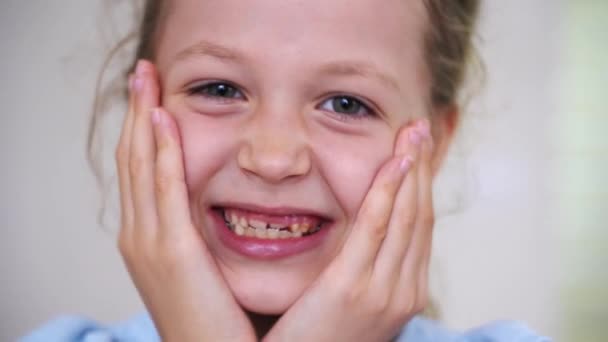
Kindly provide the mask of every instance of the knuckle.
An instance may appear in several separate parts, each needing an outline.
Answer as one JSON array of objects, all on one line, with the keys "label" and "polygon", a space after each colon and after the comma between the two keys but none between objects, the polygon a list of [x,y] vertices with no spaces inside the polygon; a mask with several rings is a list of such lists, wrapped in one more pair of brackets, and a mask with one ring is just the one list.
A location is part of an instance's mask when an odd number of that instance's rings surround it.
[{"label": "knuckle", "polygon": [[396,191],[397,186],[399,182],[396,179],[383,183],[381,187],[381,192],[382,196],[386,196],[387,197],[392,196]]},{"label": "knuckle", "polygon": [[384,220],[380,219],[376,219],[371,223],[370,224],[368,228],[369,234],[371,238],[374,242],[378,242],[382,241],[386,237],[387,231],[387,222]]},{"label": "knuckle", "polygon": [[402,219],[403,225],[407,227],[411,227],[416,221],[416,217],[415,213],[409,212],[407,212],[402,214]]},{"label": "knuckle", "polygon": [[342,306],[348,308],[352,308],[359,307],[363,296],[363,292],[356,286],[348,286],[345,282],[339,281],[329,282],[329,293],[333,298],[337,298],[338,303]]},{"label": "knuckle", "polygon": [[397,179],[393,181],[382,184],[381,188],[380,189],[380,196],[386,200],[392,200],[397,192],[400,183]]},{"label": "knuckle", "polygon": [[156,176],[155,179],[155,185],[156,191],[158,195],[166,195],[170,190],[172,181],[170,177],[166,175],[159,172]]},{"label": "knuckle", "polygon": [[116,147],[114,155],[116,163],[121,166],[125,166],[128,165],[129,157],[129,152],[127,148],[122,143],[118,143],[120,144]]},{"label": "knuckle", "polygon": [[426,227],[433,227],[435,223],[435,218],[433,214],[426,214],[421,217],[421,223]]},{"label": "knuckle", "polygon": [[133,249],[130,241],[127,237],[123,230],[119,235],[119,236],[116,243],[117,243],[117,247],[121,255],[126,259],[131,259],[131,254]]},{"label": "knuckle", "polygon": [[391,297],[385,292],[381,293],[377,293],[372,296],[369,296],[367,302],[367,306],[370,314],[374,316],[385,314],[389,308],[391,303]]},{"label": "knuckle", "polygon": [[156,167],[155,174],[155,185],[159,195],[167,194],[171,189],[184,183],[185,183],[185,177],[181,173],[174,169],[172,167],[169,160],[161,160],[159,159]]},{"label": "knuckle", "polygon": [[399,300],[397,305],[400,315],[405,316],[411,315],[414,312],[416,312],[416,291],[413,289],[408,289],[402,293],[401,299]]},{"label": "knuckle", "polygon": [[387,233],[388,223],[388,216],[382,208],[380,203],[370,203],[362,208],[361,215],[367,223],[365,228],[373,241],[376,242],[382,241],[385,237]]},{"label": "knuckle", "polygon": [[161,155],[167,154],[171,151],[171,147],[170,140],[164,136],[157,139],[157,153]]},{"label": "knuckle", "polygon": [[362,296],[360,292],[355,290],[350,289],[352,290],[348,290],[341,292],[343,293],[337,297],[341,299],[342,300],[340,300],[343,306],[348,308],[352,308],[359,307],[361,302],[361,298]]},{"label": "knuckle", "polygon": [[128,166],[129,164],[129,171],[131,176],[134,177],[139,175],[143,173],[143,172],[146,167],[146,162],[145,158],[142,157],[137,155],[132,155],[131,157],[130,155]]}]

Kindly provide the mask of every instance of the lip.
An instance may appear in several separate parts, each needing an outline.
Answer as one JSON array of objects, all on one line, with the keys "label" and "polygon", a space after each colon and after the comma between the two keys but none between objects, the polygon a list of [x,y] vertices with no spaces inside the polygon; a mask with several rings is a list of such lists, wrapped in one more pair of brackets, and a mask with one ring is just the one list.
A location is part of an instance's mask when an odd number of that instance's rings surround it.
[{"label": "lip", "polygon": [[[278,239],[258,239],[253,237],[239,236],[234,233],[227,227],[223,218],[218,210],[210,208],[208,211],[212,218],[220,241],[228,248],[246,257],[263,260],[273,260],[285,258],[310,251],[322,245],[332,226],[332,221],[328,221],[324,223],[322,229],[315,233],[310,235],[298,238]],[[290,208],[279,208],[282,210],[266,210],[257,212],[271,213],[277,215],[296,214],[296,211],[286,211]],[[248,210],[257,211],[254,206],[243,207],[243,205],[238,207]],[[308,211],[306,212],[297,212],[297,214],[312,214]]]},{"label": "lip", "polygon": [[215,205],[212,207],[232,208],[241,209],[262,214],[282,216],[280,215],[307,215],[320,217],[324,221],[332,221],[332,219],[326,214],[310,209],[305,209],[293,207],[284,206],[270,207],[265,207],[252,204],[245,203],[229,202],[223,202]]}]

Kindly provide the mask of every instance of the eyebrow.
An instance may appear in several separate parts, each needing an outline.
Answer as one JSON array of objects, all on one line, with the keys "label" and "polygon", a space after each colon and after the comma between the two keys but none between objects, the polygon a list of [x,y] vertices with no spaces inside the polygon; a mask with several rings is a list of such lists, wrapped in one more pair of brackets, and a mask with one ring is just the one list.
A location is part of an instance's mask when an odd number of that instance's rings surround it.
[{"label": "eyebrow", "polygon": [[[395,90],[400,91],[399,85],[396,79],[389,74],[381,71],[371,64],[361,61],[344,60],[342,61],[333,61],[323,65],[318,70],[319,74],[338,76],[355,76],[376,79]],[[236,49],[208,41],[203,40],[177,53],[171,63],[173,64],[179,61],[195,57],[209,56],[217,59],[235,62],[247,60],[246,55]]]},{"label": "eyebrow", "polygon": [[189,47],[188,47],[176,54],[171,64],[173,64],[179,61],[190,58],[200,56],[210,56],[219,59],[236,61],[245,59],[243,54],[236,50],[225,46],[208,41],[203,40]]},{"label": "eyebrow", "polygon": [[400,90],[399,85],[395,78],[381,71],[372,65],[365,62],[351,61],[334,61],[324,65],[320,69],[320,73],[338,76],[356,76],[366,78],[376,78],[386,85],[398,91]]}]

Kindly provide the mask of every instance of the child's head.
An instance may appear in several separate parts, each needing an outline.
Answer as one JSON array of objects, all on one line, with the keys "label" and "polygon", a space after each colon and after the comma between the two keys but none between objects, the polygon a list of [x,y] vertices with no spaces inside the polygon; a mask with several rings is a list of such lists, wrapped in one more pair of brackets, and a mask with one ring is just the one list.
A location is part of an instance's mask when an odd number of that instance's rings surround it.
[{"label": "child's head", "polygon": [[[431,118],[436,149],[433,167],[438,168],[452,136],[458,114],[457,98],[470,48],[470,36],[478,5],[475,0],[313,0],[301,1],[173,0],[148,0],[141,32],[137,58],[149,59],[157,65],[161,82],[162,105],[174,116],[180,127],[192,216],[238,301],[248,310],[264,313],[282,313],[314,280],[333,258],[347,236],[360,205],[379,166],[391,155],[398,129],[417,117]],[[218,228],[217,220],[222,211],[230,208],[257,212],[274,211],[283,214],[308,213],[312,216],[293,215],[294,222],[323,220],[317,243],[292,247],[305,250],[294,255],[278,258],[262,258],[254,249],[237,251]]]}]

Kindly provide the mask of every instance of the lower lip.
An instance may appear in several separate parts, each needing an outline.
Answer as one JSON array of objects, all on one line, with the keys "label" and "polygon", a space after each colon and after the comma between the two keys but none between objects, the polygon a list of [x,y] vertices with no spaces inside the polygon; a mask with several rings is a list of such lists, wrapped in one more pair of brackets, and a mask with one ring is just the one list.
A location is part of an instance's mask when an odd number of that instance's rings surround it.
[{"label": "lower lip", "polygon": [[330,224],[324,223],[322,229],[315,233],[310,235],[298,238],[276,239],[260,239],[244,236],[239,236],[229,229],[220,213],[215,210],[210,209],[210,214],[215,224],[220,240],[229,248],[242,255],[253,258],[270,260],[284,258],[312,250],[320,246],[323,242],[330,228]]}]

